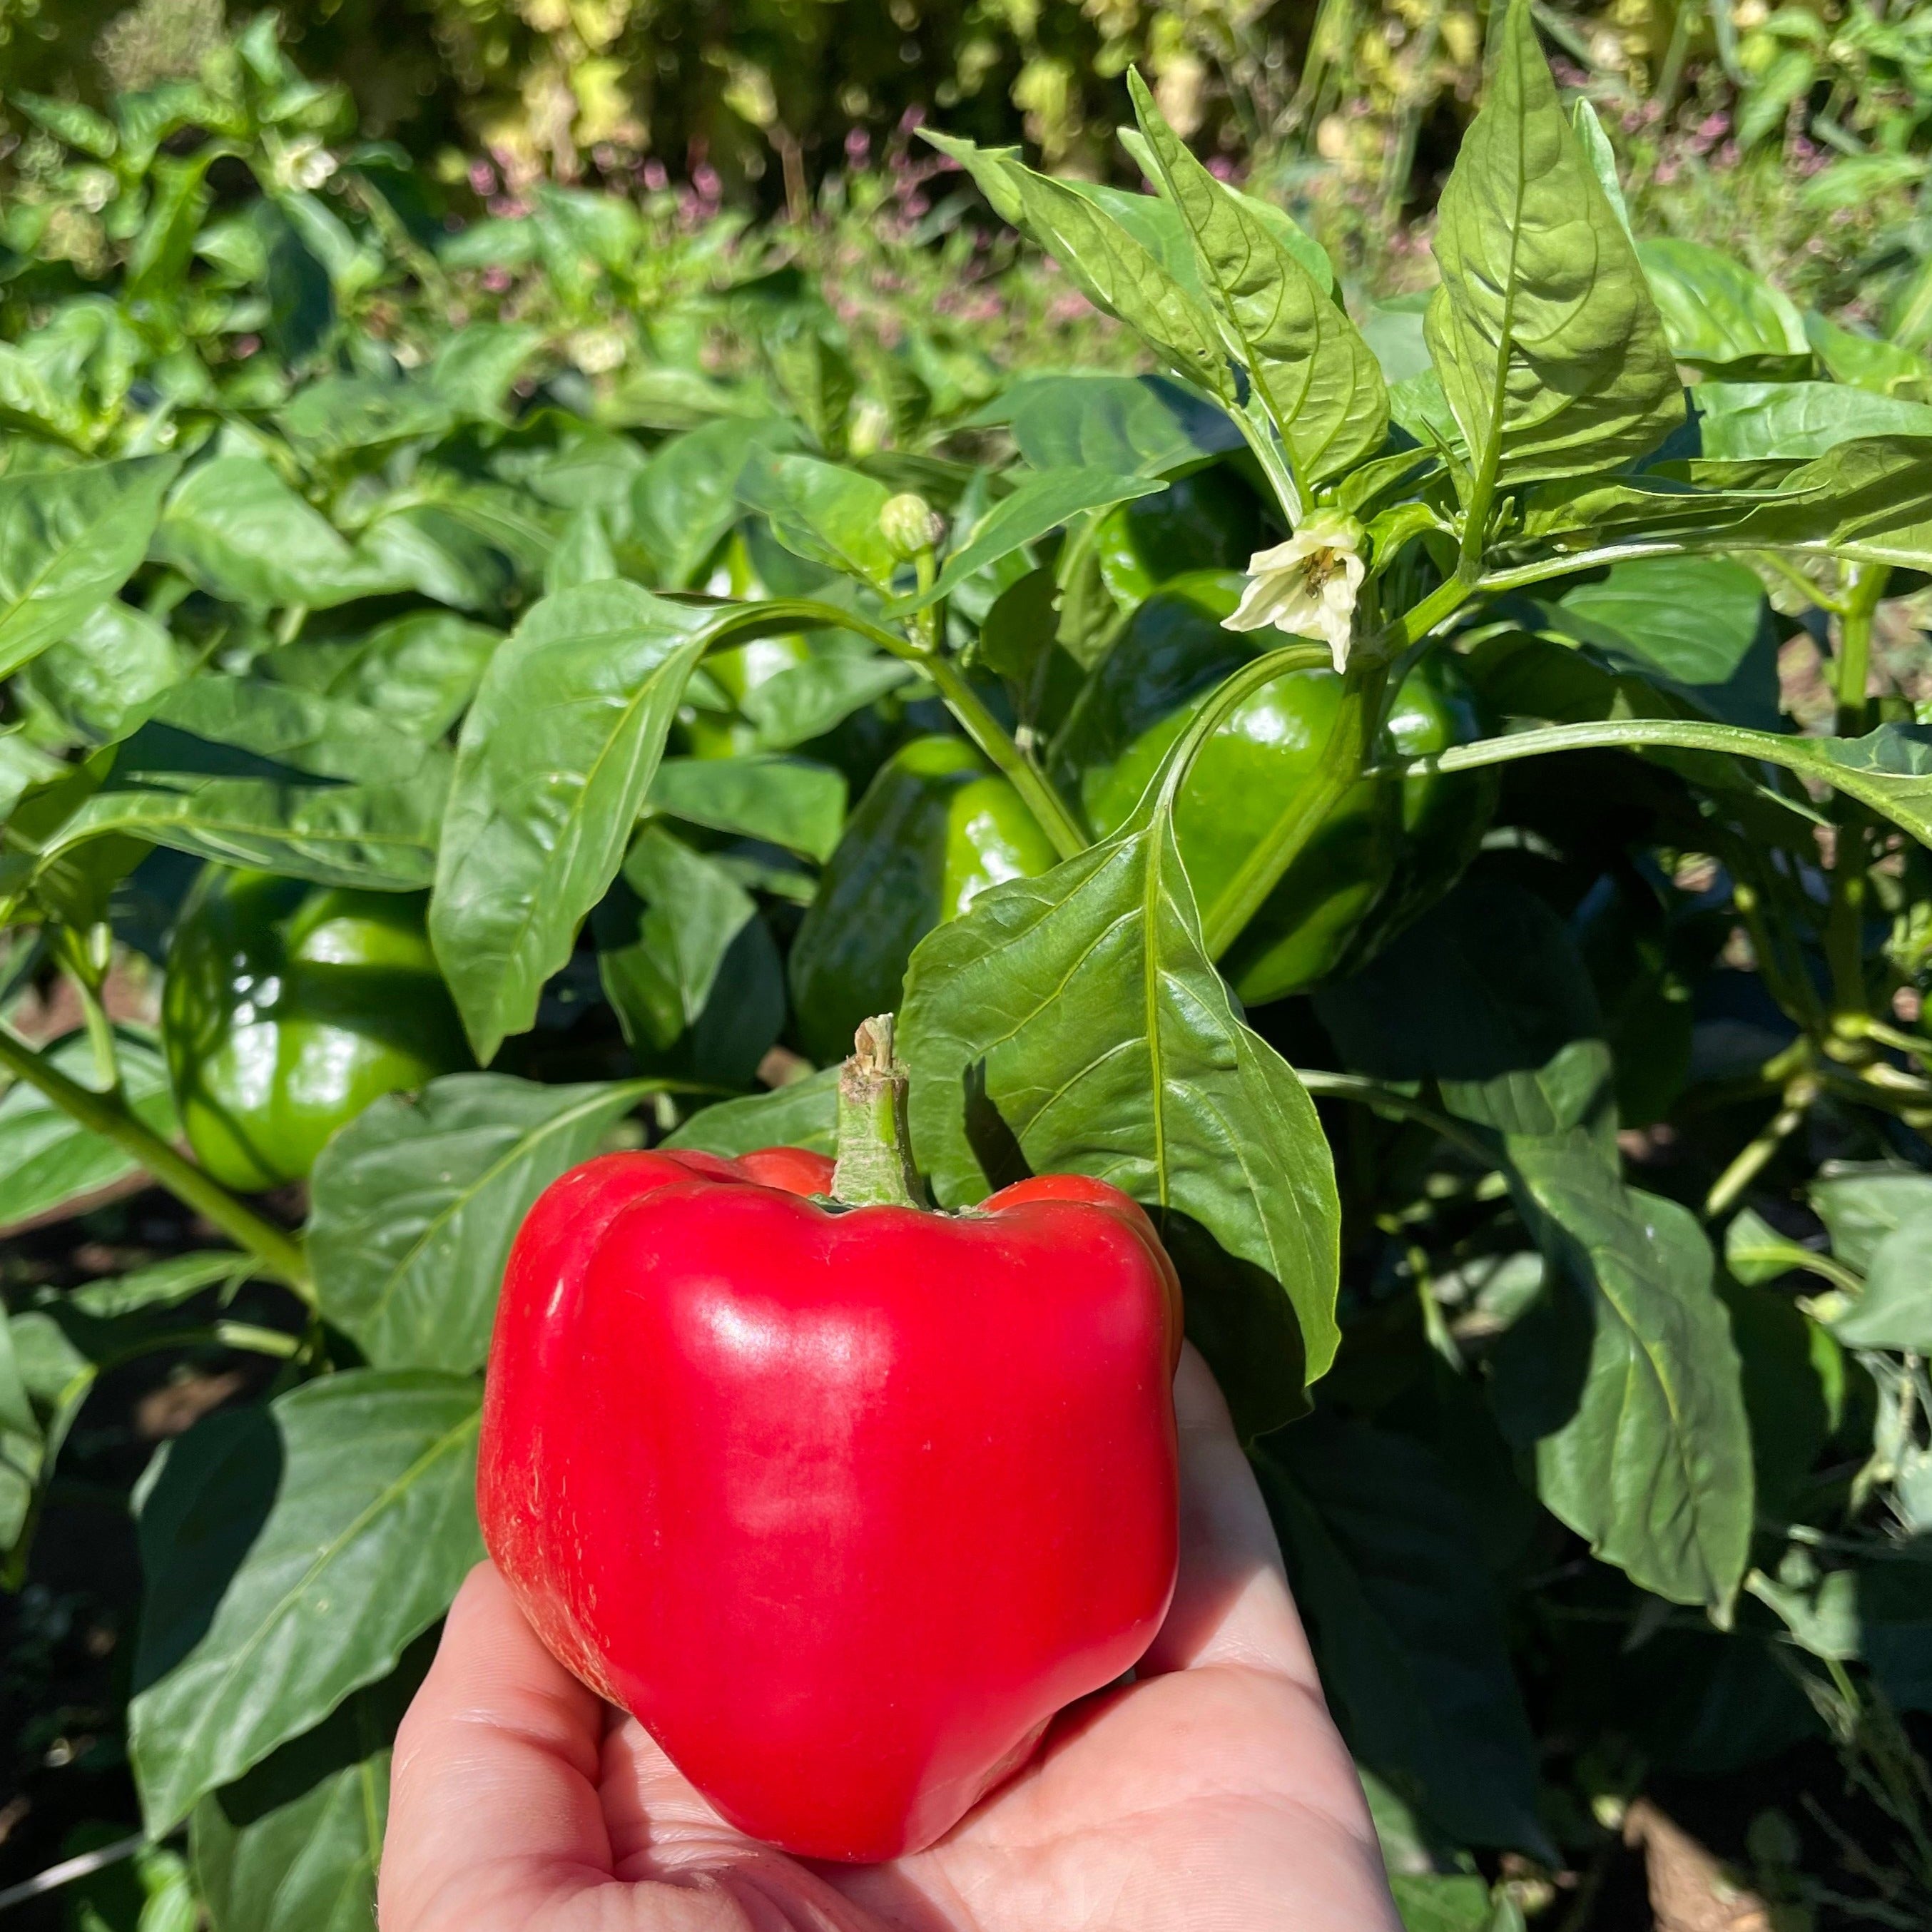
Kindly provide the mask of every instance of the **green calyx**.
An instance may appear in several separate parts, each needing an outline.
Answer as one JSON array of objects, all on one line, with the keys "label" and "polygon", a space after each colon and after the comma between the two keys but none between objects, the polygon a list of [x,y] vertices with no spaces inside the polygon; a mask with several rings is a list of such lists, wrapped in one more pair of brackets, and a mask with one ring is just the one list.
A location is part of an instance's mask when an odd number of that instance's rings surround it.
[{"label": "green calyx", "polygon": [[849,1207],[895,1205],[920,1208],[927,1204],[912,1159],[908,1118],[909,1076],[905,1066],[894,1057],[894,1016],[888,1013],[867,1019],[856,1029],[854,1052],[842,1066],[838,1096],[837,1153],[832,1190],[833,1200]]}]

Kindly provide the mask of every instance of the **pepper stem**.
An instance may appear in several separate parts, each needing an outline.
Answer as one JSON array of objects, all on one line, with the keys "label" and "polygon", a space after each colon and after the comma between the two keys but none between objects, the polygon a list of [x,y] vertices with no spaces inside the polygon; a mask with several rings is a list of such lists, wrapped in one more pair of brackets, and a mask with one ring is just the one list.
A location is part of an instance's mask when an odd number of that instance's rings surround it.
[{"label": "pepper stem", "polygon": [[889,1013],[867,1019],[856,1030],[854,1052],[842,1067],[838,1088],[836,1160],[832,1186],[832,1198],[848,1206],[925,1205],[911,1155],[908,1120],[908,1073],[894,1055],[894,1018]]}]

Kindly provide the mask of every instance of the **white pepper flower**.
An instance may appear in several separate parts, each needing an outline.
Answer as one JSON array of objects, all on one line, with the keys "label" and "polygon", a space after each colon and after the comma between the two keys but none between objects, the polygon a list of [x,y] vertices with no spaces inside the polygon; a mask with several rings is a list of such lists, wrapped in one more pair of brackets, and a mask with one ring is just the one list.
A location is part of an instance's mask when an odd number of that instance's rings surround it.
[{"label": "white pepper flower", "polygon": [[1243,632],[1273,626],[1289,634],[1327,642],[1338,672],[1346,666],[1354,610],[1366,568],[1360,551],[1365,533],[1356,519],[1337,512],[1322,512],[1310,515],[1286,542],[1250,556],[1246,583],[1238,609],[1223,621],[1225,628]]}]

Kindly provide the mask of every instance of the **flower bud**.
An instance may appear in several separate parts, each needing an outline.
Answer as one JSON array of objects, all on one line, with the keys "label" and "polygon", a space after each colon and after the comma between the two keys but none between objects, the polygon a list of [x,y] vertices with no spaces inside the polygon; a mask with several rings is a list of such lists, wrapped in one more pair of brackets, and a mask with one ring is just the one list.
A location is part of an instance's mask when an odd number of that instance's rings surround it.
[{"label": "flower bud", "polygon": [[944,521],[920,495],[908,492],[892,496],[881,508],[879,519],[880,530],[896,559],[908,562],[935,548],[945,530]]}]

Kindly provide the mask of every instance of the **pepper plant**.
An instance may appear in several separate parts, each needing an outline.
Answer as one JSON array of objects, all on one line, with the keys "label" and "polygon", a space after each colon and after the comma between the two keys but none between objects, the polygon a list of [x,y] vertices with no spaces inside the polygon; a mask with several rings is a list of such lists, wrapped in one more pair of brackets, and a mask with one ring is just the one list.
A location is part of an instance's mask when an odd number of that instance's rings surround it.
[{"label": "pepper plant", "polygon": [[[130,1362],[238,1363],[242,1394],[164,1445],[134,1493],[144,1576],[125,1739],[148,1837],[187,1832],[195,1887],[218,1932],[344,1924],[368,1909],[393,1727],[478,1540],[472,1497],[481,1374],[508,1244],[542,1187],[598,1148],[647,1138],[718,1152],[832,1142],[835,1061],[855,1020],[896,1006],[916,1161],[939,1204],[961,1211],[1029,1170],[1104,1178],[1155,1214],[1270,1498],[1333,1702],[1370,1784],[1402,1906],[1418,1925],[1504,1924],[1612,1844],[1602,1822],[1655,1770],[1734,1768],[1820,1736],[1863,1769],[1906,1850],[1862,1882],[1906,1912],[1932,1889],[1912,1757],[1886,1714],[1929,1705],[1926,1585],[1932,1044],[1918,1018],[1931,938],[1932,745],[1904,698],[1873,695],[1874,625],[1932,570],[1932,410],[1900,390],[1892,346],[1838,340],[1721,256],[1630,236],[1607,146],[1586,106],[1566,115],[1520,3],[1444,196],[1427,310],[1381,309],[1372,352],[1322,251],[1277,209],[1217,180],[1134,85],[1146,194],[1057,179],[941,135],[934,144],[1144,347],[1158,374],[996,375],[928,352],[867,354],[782,269],[704,291],[620,374],[573,362],[584,324],[456,323],[437,278],[488,270],[484,242],[394,234],[359,191],[327,314],[242,385],[231,338],[326,228],[273,186],[252,255],[191,196],[166,232],[172,314],[226,320],[157,334],[138,279],[46,292],[10,368],[98,411],[75,423],[15,400],[0,494],[0,900],[6,922],[0,1220],[16,1228],[87,1212],[145,1174],[192,1217],[180,1252],[84,1287],[16,1286],[0,1361],[0,1540],[27,1576],[85,1406]],[[630,228],[581,196],[538,216],[537,243],[608,268]],[[1780,706],[1779,649],[1821,662],[1832,716],[1804,730]],[[163,219],[172,179],[159,160],[123,183],[128,232]],[[379,285],[416,306],[386,347],[348,296]],[[166,974],[164,1042],[129,1000],[144,959]],[[348,1060],[409,1092],[287,1084]]]}]

